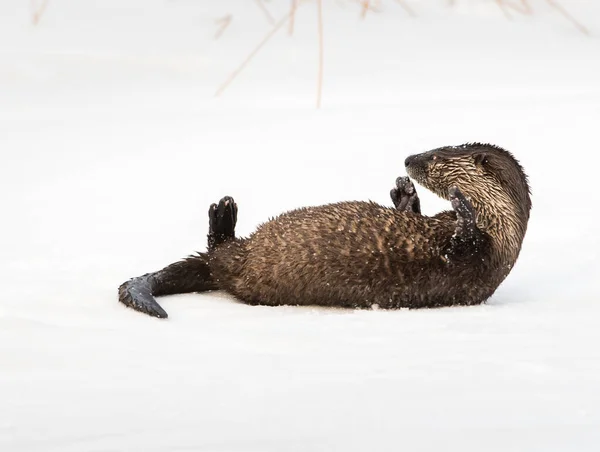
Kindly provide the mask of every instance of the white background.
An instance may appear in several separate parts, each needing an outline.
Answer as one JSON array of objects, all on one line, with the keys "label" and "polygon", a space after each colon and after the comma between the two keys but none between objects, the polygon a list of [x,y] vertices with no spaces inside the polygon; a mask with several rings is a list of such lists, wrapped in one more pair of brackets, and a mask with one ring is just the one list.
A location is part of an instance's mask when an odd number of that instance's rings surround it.
[{"label": "white background", "polygon": [[[218,99],[213,93],[273,27],[253,0],[51,0],[37,27],[32,25],[28,1],[0,0],[0,451],[436,451],[596,451],[600,449],[600,278],[599,249],[600,3],[583,0],[561,2],[592,34],[586,37],[543,0],[529,0],[536,14],[505,17],[493,0],[458,0],[452,9],[442,0],[408,2],[418,16],[413,18],[391,0],[362,19],[356,2],[323,0],[325,56],[322,110],[315,109],[318,52],[316,2],[301,1],[292,37],[283,27]],[[117,302],[116,287],[127,278],[155,270],[205,246],[208,205],[226,194],[234,196],[239,206],[238,234],[249,235],[260,222],[291,208],[352,199],[373,200],[390,206],[389,193],[407,155],[465,141],[489,141],[513,151],[531,177],[533,209],[521,256],[512,273],[488,303],[477,307],[395,312],[244,306],[222,293],[181,295],[160,299],[171,318],[163,322],[130,310]],[[426,215],[448,208],[448,203],[418,187]],[[288,1],[272,0],[265,5],[277,20],[289,11]],[[216,20],[230,13],[234,19],[218,40]]]}]

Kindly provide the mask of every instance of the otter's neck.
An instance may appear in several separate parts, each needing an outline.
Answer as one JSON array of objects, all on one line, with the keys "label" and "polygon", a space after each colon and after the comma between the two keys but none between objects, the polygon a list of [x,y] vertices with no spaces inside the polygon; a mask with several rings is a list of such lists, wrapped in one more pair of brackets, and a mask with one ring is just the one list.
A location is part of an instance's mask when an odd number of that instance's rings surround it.
[{"label": "otter's neck", "polygon": [[492,258],[498,265],[505,266],[510,270],[518,257],[525,234],[528,220],[528,213],[522,205],[511,198],[508,193],[501,191],[491,191],[483,194],[479,193],[471,197],[471,201],[477,213],[477,224],[478,228],[489,235],[492,240],[493,251]]}]

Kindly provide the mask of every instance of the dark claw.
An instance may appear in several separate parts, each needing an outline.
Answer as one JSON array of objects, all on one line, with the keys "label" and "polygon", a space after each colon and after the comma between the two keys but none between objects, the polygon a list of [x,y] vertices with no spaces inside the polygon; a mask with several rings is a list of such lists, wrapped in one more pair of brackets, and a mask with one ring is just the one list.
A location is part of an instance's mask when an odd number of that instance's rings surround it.
[{"label": "dark claw", "polygon": [[457,187],[451,187],[448,192],[449,197],[452,206],[456,213],[466,219],[469,218],[474,218],[475,214],[475,211],[471,203],[462,193]]},{"label": "dark claw", "polygon": [[447,253],[453,256],[453,259],[472,258],[473,254],[480,250],[485,238],[479,230],[476,223],[477,217],[477,213],[472,204],[457,187],[451,187],[448,191],[448,196],[451,202],[453,208],[456,213],[456,227],[455,232],[450,241]]},{"label": "dark claw", "polygon": [[226,196],[219,201],[219,204],[211,204],[209,211],[209,223],[208,246],[210,250],[216,246],[230,239],[235,238],[235,228],[237,220],[237,205],[232,197]]},{"label": "dark claw", "polygon": [[476,226],[476,211],[471,203],[462,193],[457,187],[451,187],[448,192],[449,199],[453,208],[457,214],[457,234],[462,235],[470,235],[474,230]]},{"label": "dark claw", "polygon": [[398,194],[398,190],[395,188],[393,188],[390,192],[390,196],[392,200],[395,207],[398,208],[399,203],[398,202],[399,197]]},{"label": "dark claw", "polygon": [[411,195],[416,192],[414,185],[407,176],[401,176],[396,179],[396,187],[402,192],[406,194]]},{"label": "dark claw", "polygon": [[396,187],[390,191],[390,196],[397,210],[408,211],[416,213],[420,213],[420,202],[413,183],[408,177],[398,177],[396,180]]},{"label": "dark claw", "polygon": [[212,230],[213,225],[216,224],[216,216],[217,204],[214,203],[210,205],[208,215],[209,213],[209,229]]}]

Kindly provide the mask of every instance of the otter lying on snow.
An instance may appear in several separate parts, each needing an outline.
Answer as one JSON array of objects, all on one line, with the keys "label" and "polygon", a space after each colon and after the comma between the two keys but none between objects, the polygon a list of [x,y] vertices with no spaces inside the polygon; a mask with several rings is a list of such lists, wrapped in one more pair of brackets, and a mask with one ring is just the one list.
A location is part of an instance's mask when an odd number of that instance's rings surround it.
[{"label": "otter lying on snow", "polygon": [[445,147],[408,157],[405,162],[408,175],[441,197],[450,200],[454,211],[445,211],[431,217],[421,215],[419,200],[412,182],[406,177],[399,177],[391,194],[395,209],[368,202],[344,202],[316,207],[303,208],[285,213],[263,224],[248,238],[236,238],[234,231],[237,218],[237,206],[231,197],[227,197],[209,208],[208,251],[170,265],[162,270],[131,279],[119,287],[119,300],[127,306],[156,317],[166,318],[167,314],[155,300],[154,296],[223,289],[245,303],[255,305],[315,305],[366,308],[376,305],[382,308],[415,308],[479,304],[489,298],[509,273],[518,257],[527,226],[531,205],[528,182],[521,166],[508,151],[494,145],[474,143],[460,146]]}]

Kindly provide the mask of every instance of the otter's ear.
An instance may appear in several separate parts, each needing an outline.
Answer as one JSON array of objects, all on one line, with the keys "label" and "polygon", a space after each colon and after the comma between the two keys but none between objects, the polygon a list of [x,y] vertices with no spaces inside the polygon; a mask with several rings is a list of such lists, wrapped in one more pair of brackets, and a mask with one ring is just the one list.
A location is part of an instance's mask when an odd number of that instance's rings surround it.
[{"label": "otter's ear", "polygon": [[488,162],[488,157],[486,153],[478,153],[473,155],[474,161],[475,164],[479,166],[485,166]]}]

